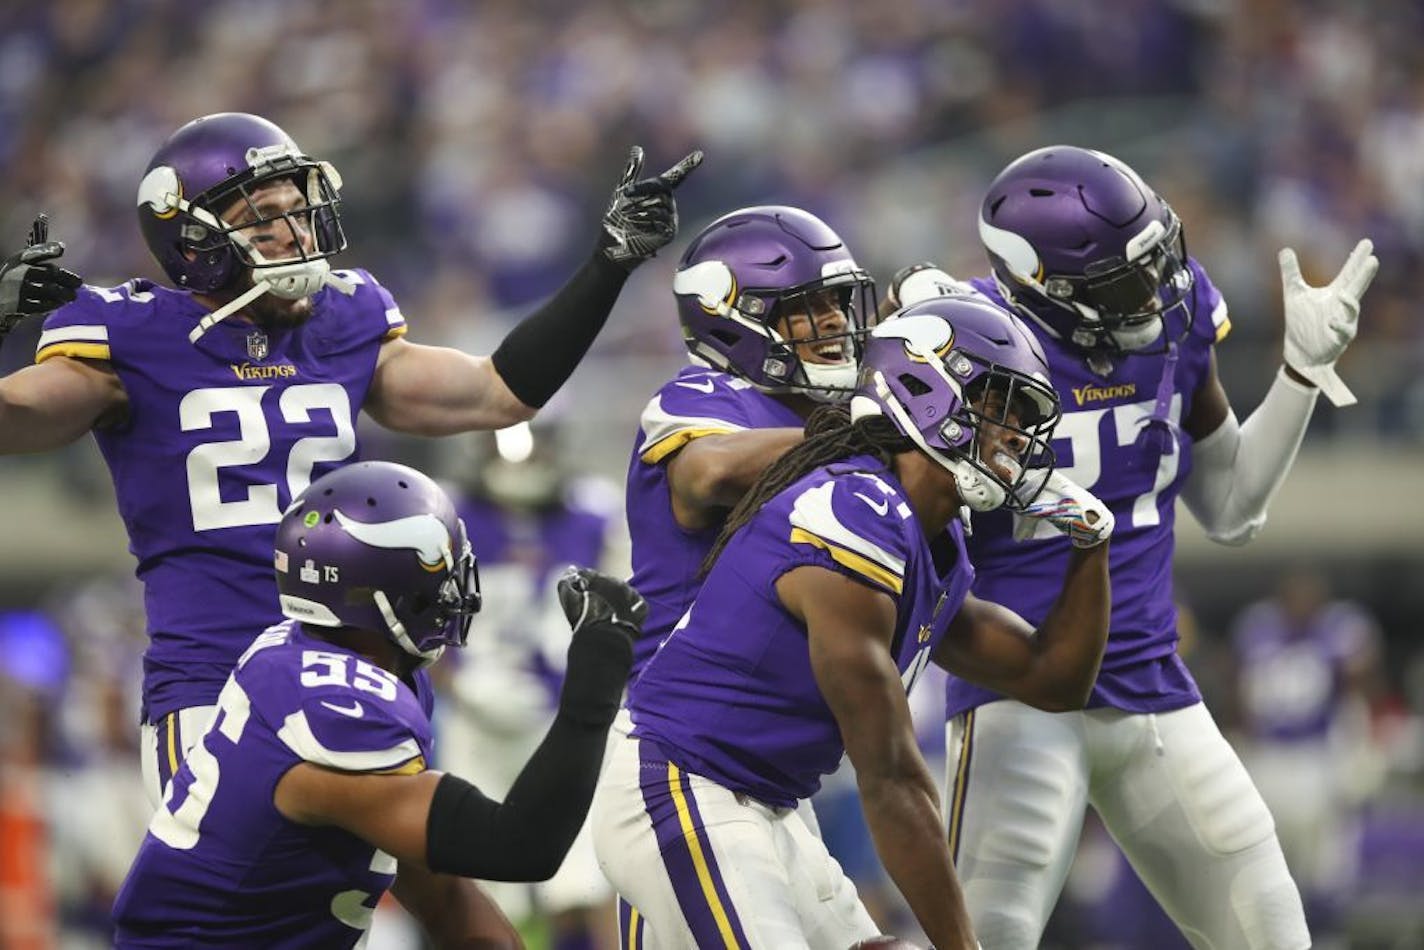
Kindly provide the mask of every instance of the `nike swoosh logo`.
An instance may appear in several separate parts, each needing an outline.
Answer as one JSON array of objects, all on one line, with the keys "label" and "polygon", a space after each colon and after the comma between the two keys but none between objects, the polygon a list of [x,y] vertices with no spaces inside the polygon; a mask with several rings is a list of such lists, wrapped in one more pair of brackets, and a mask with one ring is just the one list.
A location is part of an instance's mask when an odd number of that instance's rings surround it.
[{"label": "nike swoosh logo", "polygon": [[884,500],[877,502],[859,492],[852,493],[862,500],[875,511],[880,516],[885,516],[888,511],[888,501]]},{"label": "nike swoosh logo", "polygon": [[352,718],[362,718],[364,714],[364,709],[359,701],[353,700],[350,707],[336,705],[326,701],[320,701],[321,705],[333,711]]},{"label": "nike swoosh logo", "polygon": [[714,391],[715,385],[713,381],[709,379],[704,379],[700,382],[684,381],[676,381],[676,385],[704,393],[709,394]]}]

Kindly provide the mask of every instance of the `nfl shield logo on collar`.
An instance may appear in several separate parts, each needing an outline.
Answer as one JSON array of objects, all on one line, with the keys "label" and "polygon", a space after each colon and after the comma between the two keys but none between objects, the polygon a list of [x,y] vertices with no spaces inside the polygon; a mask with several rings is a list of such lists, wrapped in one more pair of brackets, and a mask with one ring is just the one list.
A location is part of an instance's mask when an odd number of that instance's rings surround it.
[{"label": "nfl shield logo on collar", "polygon": [[269,352],[269,343],[267,335],[262,330],[253,330],[246,338],[247,355],[252,359],[259,361],[265,359]]}]

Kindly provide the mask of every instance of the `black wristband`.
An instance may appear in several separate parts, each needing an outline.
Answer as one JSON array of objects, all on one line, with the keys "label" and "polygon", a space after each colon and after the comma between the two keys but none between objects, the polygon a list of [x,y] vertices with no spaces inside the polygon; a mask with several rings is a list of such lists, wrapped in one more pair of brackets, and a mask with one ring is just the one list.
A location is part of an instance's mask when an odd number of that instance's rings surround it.
[{"label": "black wristband", "polygon": [[494,367],[510,391],[527,406],[539,408],[546,404],[571,375],[604,325],[628,276],[626,270],[596,252],[552,298],[508,333],[491,357]]},{"label": "black wristband", "polygon": [[611,622],[592,624],[574,634],[569,647],[567,667],[560,697],[560,713],[587,726],[606,729],[616,715],[632,664],[632,639],[626,630]]}]

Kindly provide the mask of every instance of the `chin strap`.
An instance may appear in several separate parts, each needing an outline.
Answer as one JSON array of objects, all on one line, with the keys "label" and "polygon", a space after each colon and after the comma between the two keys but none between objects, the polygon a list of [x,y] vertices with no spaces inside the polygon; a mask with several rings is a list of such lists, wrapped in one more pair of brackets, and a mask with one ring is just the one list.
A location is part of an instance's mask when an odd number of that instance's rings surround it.
[{"label": "chin strap", "polygon": [[[264,268],[252,287],[231,301],[204,317],[189,335],[190,342],[195,344],[213,326],[244,308],[263,294],[269,292],[282,299],[297,300],[313,295],[325,286],[331,286],[348,296],[354,293],[355,285],[333,273],[325,259]],[[260,253],[249,247],[249,251],[259,263],[263,262]]]}]

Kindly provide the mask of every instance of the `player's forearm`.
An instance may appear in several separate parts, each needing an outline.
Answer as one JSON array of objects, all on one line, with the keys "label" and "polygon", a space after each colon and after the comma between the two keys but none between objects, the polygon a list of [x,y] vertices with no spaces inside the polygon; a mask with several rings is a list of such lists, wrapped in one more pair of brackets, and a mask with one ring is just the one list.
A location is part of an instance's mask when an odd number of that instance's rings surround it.
[{"label": "player's forearm", "polygon": [[627,270],[612,263],[600,254],[594,254],[552,298],[508,333],[492,356],[495,369],[509,390],[526,405],[537,409],[545,404],[572,374],[605,323],[628,276]]},{"label": "player's forearm", "polygon": [[859,782],[864,812],[880,859],[935,947],[972,949],[976,946],[967,909],[948,847],[933,781],[926,770],[922,776],[915,775],[889,780],[861,777]]},{"label": "player's forearm", "polygon": [[109,401],[108,390],[121,394],[115,378],[112,388],[99,384],[96,372],[79,367],[71,371],[66,367],[45,364],[26,368],[0,381],[0,454],[21,454],[47,451],[72,443],[88,432],[101,418]]},{"label": "player's forearm", "polygon": [[468,783],[450,775],[442,778],[430,806],[427,828],[428,866],[438,871],[487,880],[530,881],[546,880],[558,870],[585,820],[594,793],[606,743],[607,731],[615,715],[632,660],[631,640],[610,625],[592,625],[576,632],[570,647],[568,667],[558,713],[540,746],[528,760],[502,803],[493,802]]},{"label": "player's forearm", "polygon": [[704,514],[708,509],[733,507],[767,467],[804,439],[804,430],[787,427],[737,432],[694,440],[669,463],[669,474],[673,490],[684,505]]},{"label": "player's forearm", "polygon": [[1089,548],[1074,548],[1070,556],[1060,595],[1031,642],[1037,654],[1035,665],[1035,687],[1032,698],[1016,697],[1046,711],[1064,711],[1082,708],[1089,697],[1098,672],[1107,640],[1111,611],[1111,591],[1108,550],[1110,541]]},{"label": "player's forearm", "polygon": [[1283,370],[1279,372],[1265,398],[1243,425],[1230,413],[1216,430],[1193,445],[1193,470],[1183,487],[1182,498],[1211,538],[1223,544],[1240,545],[1252,540],[1265,524],[1268,507],[1292,466],[1310,420],[1320,390],[1296,380]]}]

